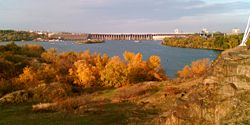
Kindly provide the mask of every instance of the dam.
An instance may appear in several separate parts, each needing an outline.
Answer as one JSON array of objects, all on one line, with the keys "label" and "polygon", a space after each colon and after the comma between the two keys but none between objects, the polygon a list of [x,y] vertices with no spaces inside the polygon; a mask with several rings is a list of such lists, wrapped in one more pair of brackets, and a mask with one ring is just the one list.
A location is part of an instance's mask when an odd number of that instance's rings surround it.
[{"label": "dam", "polygon": [[89,39],[104,40],[162,40],[167,37],[168,38],[174,38],[172,37],[179,38],[183,38],[188,37],[195,34],[191,33],[88,33],[84,34],[66,33],[55,33],[57,34],[52,34],[48,36],[53,39],[71,40],[85,40]]}]

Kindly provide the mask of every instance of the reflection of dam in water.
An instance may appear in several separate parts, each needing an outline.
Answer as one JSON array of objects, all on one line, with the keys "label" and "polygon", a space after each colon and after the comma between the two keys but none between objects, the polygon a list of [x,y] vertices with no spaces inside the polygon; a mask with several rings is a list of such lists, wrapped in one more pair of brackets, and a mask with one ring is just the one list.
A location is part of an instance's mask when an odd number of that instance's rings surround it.
[{"label": "reflection of dam in water", "polygon": [[177,33],[179,34],[171,33],[98,33],[82,34],[64,33],[56,33],[58,34],[54,34],[50,35],[50,37],[56,39],[73,40],[85,40],[89,39],[106,40],[161,40],[165,38],[166,37],[187,37],[192,35],[194,34],[188,33]]}]

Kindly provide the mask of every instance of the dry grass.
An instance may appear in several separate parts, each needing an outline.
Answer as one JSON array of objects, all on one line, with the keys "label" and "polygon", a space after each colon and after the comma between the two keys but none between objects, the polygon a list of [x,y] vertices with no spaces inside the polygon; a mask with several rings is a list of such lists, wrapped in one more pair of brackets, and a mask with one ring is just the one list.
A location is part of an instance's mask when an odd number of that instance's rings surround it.
[{"label": "dry grass", "polygon": [[90,107],[87,106],[99,105],[103,105],[109,103],[110,101],[104,98],[95,99],[93,95],[87,94],[89,95],[84,95],[76,97],[68,97],[67,99],[55,102],[56,103],[42,103],[35,105],[31,106],[33,107],[33,111],[40,112],[44,111],[48,111],[55,112],[53,111],[60,112],[69,112],[73,113],[80,112],[82,110],[86,110]]},{"label": "dry grass", "polygon": [[134,85],[129,87],[123,87],[118,89],[116,94],[115,96],[120,100],[126,100],[132,98],[140,97],[141,96],[145,96],[149,94],[152,94],[152,92],[158,91],[158,87],[156,85],[150,84],[136,84],[138,85]]}]

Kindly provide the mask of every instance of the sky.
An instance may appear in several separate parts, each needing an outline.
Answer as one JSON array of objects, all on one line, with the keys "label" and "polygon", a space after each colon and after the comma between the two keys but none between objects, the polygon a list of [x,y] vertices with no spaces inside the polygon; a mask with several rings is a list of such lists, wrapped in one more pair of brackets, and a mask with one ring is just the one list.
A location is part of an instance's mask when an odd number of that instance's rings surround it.
[{"label": "sky", "polygon": [[0,29],[32,30],[37,30],[59,32],[97,33],[155,33],[162,32],[167,33],[174,32],[174,29],[178,29],[184,32],[199,32],[202,28],[206,28],[212,32],[218,31],[225,32],[230,32],[232,28],[240,28],[242,32],[246,26],[248,18],[250,15],[250,0],[0,0]]}]

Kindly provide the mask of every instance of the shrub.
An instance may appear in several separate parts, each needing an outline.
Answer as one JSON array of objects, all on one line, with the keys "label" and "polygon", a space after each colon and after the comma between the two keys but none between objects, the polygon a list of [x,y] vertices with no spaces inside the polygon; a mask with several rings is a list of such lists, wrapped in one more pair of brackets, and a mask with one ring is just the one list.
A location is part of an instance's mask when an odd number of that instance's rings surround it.
[{"label": "shrub", "polygon": [[208,69],[209,67],[209,59],[205,58],[207,59],[203,59],[192,62],[191,67],[187,65],[181,70],[177,72],[178,77],[181,78],[185,78],[183,79],[194,77],[203,75]]},{"label": "shrub", "polygon": [[136,83],[144,81],[162,81],[167,79],[167,77],[165,74],[165,72],[161,66],[160,61],[161,63],[160,57],[156,56],[150,56],[148,60],[147,61],[143,61],[142,56],[143,55],[139,53],[135,54],[130,52],[125,52],[124,54],[124,58],[127,62],[128,72],[128,79],[129,83]]},{"label": "shrub", "polygon": [[129,52],[125,52],[124,55],[125,61],[126,59],[128,63],[127,64],[127,68],[128,74],[127,78],[129,83],[136,83],[144,81],[146,81],[148,73],[147,71],[147,67],[146,62],[142,60],[142,54],[138,53],[136,54]]},{"label": "shrub", "polygon": [[26,67],[23,69],[23,73],[19,75],[18,79],[17,77],[17,82],[22,85],[26,87],[24,88],[28,88],[37,86],[39,83],[38,76],[37,78],[36,71],[30,67]]},{"label": "shrub", "polygon": [[85,61],[84,60],[80,60],[75,63],[76,70],[74,72],[71,68],[70,73],[70,75],[75,76],[75,78],[74,83],[78,85],[87,87],[96,86],[97,81],[98,83],[99,76],[99,72],[96,67],[91,65],[92,64],[89,64]]},{"label": "shrub", "polygon": [[189,78],[193,75],[191,69],[187,64],[183,69],[177,72],[178,76],[178,77],[186,79],[187,78]]},{"label": "shrub", "polygon": [[46,84],[44,83],[39,85],[35,87],[30,90],[33,94],[33,101],[38,102],[55,102],[60,100],[64,100],[67,96],[71,94],[71,86],[67,84],[54,82],[55,83]]},{"label": "shrub", "polygon": [[192,62],[191,69],[194,75],[198,75],[198,76],[203,74],[208,70],[209,64],[209,59],[207,58],[205,59],[203,59]]},{"label": "shrub", "polygon": [[27,44],[27,45],[22,46],[22,54],[26,55],[30,57],[40,57],[41,55],[45,50],[42,46],[38,45]]},{"label": "shrub", "polygon": [[104,69],[105,70],[101,71],[101,78],[103,86],[112,87],[120,87],[126,85],[128,83],[127,76],[127,67],[125,63],[118,57],[113,57],[107,64]]},{"label": "shrub", "polygon": [[45,52],[41,54],[42,59],[47,62],[50,63],[55,63],[57,59],[57,53],[56,49],[52,48],[50,49],[49,49]]},{"label": "shrub", "polygon": [[150,79],[148,80],[155,81],[163,81],[167,79],[167,75],[166,77],[164,69],[161,66],[161,61],[159,56],[150,56],[148,62],[147,60],[147,65],[149,69],[148,73],[148,77],[150,77]]},{"label": "shrub", "polygon": [[15,76],[15,67],[13,63],[4,59],[0,57],[0,70],[1,68],[0,73],[0,78],[6,78],[4,79],[10,78],[14,76]]}]

